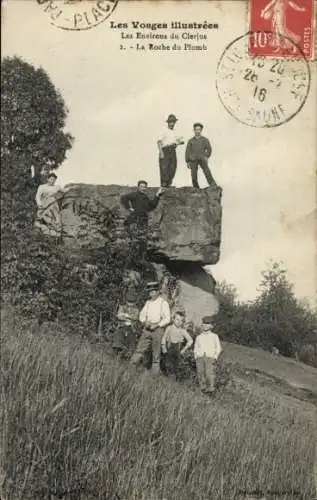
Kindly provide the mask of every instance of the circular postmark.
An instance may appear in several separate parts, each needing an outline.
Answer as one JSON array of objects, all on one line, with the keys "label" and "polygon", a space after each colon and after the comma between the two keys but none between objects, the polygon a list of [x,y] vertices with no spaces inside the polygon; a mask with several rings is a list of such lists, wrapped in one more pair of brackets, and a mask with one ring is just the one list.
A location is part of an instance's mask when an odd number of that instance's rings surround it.
[{"label": "circular postmark", "polygon": [[[277,127],[290,120],[297,115],[304,105],[308,95],[310,86],[310,69],[307,61],[302,53],[297,58],[281,57],[250,56],[248,50],[251,31],[230,43],[223,52],[217,67],[216,86],[219,98],[227,111],[237,120],[244,124],[254,127]],[[293,41],[287,41],[295,45]]]},{"label": "circular postmark", "polygon": [[61,29],[73,31],[79,31],[91,29],[106,20],[113,12],[118,4],[119,0],[37,0],[37,3],[41,6],[43,10],[49,17],[52,24]]}]

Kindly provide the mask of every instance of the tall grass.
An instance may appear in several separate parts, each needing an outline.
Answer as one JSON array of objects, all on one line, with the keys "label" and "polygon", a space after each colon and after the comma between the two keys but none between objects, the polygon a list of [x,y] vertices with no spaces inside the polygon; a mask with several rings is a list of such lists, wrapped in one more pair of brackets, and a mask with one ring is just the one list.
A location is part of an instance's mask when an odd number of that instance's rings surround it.
[{"label": "tall grass", "polygon": [[280,492],[280,498],[290,499],[297,498],[311,500],[314,495],[312,476],[314,457],[314,426],[310,420],[282,405],[269,391],[231,399],[224,391],[210,400],[183,384],[177,384],[167,379],[153,379],[146,373],[137,373],[123,362],[118,362],[100,350],[83,342],[51,334],[43,335],[3,328],[1,367],[2,382],[1,397],[1,499],[6,500],[31,500],[57,498],[74,499],[180,500],[229,500],[243,497],[243,492]]}]

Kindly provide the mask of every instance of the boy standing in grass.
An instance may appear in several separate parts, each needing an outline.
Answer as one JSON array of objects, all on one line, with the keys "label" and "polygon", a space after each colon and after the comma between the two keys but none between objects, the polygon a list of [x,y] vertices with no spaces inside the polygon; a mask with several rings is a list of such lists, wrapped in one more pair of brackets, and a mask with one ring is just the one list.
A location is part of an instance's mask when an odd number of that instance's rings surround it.
[{"label": "boy standing in grass", "polygon": [[197,374],[200,388],[203,392],[208,393],[214,392],[215,372],[215,368],[216,362],[222,350],[218,335],[212,331],[212,325],[213,321],[211,316],[207,316],[202,319],[202,333],[197,336],[194,348],[194,355],[196,363]]},{"label": "boy standing in grass", "polygon": [[174,317],[173,324],[167,327],[162,339],[162,352],[166,354],[166,365],[167,373],[173,375],[177,378],[178,377],[179,367],[181,357],[194,342],[188,332],[183,328],[185,316],[182,311],[176,311]]}]

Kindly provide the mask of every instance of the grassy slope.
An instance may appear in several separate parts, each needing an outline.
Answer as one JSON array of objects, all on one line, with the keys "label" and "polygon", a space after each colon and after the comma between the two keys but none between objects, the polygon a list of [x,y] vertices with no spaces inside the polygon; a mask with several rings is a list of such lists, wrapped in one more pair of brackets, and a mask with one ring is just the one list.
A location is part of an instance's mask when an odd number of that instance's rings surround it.
[{"label": "grassy slope", "polygon": [[[129,500],[206,500],[245,498],[244,492],[280,492],[279,496],[265,497],[287,499],[299,498],[311,500],[314,495],[312,475],[315,435],[313,405],[303,401],[300,406],[290,404],[295,398],[279,394],[275,386],[259,384],[257,380],[247,380],[247,391],[238,386],[221,390],[213,400],[208,400],[189,384],[177,384],[165,379],[153,379],[145,373],[137,374],[125,364],[119,364],[99,348],[77,340],[70,340],[56,333],[35,335],[24,330],[3,328],[1,412],[1,472],[3,500],[33,500],[50,498]],[[230,346],[225,353],[230,362],[246,363],[247,350]],[[241,376],[237,366],[237,379]]]}]

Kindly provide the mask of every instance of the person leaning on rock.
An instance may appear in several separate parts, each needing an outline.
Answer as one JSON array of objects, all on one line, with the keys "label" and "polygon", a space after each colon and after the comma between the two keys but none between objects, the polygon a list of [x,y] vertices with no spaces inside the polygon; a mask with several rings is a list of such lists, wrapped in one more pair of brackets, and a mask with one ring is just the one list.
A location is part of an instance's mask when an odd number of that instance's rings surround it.
[{"label": "person leaning on rock", "polygon": [[208,393],[214,392],[215,374],[215,370],[216,362],[222,350],[222,349],[218,335],[212,331],[213,318],[210,316],[205,316],[202,320],[202,333],[196,337],[194,348],[194,356],[196,364],[197,375],[200,388],[203,392]]},{"label": "person leaning on rock", "polygon": [[149,294],[149,298],[142,309],[139,316],[139,320],[144,327],[144,329],[137,345],[136,350],[131,359],[131,363],[134,365],[138,365],[142,360],[147,351],[151,348],[152,354],[152,374],[156,375],[160,374],[161,345],[165,327],[170,323],[171,318],[169,305],[166,300],[161,297],[159,290],[159,282],[152,282],[147,284],[147,290]]},{"label": "person leaning on rock", "polygon": [[209,185],[217,185],[211,173],[210,169],[208,165],[208,159],[210,158],[212,151],[211,145],[209,139],[202,135],[202,131],[204,127],[202,123],[195,123],[193,126],[194,132],[194,136],[189,140],[187,144],[185,156],[185,160],[188,166],[191,171],[192,183],[194,188],[199,188],[198,179],[198,167],[200,166],[204,174]]},{"label": "person leaning on rock", "polygon": [[51,172],[47,178],[47,182],[39,186],[36,195],[36,202],[38,208],[35,226],[41,228],[43,223],[49,229],[51,233],[59,237],[61,236],[62,226],[61,213],[58,201],[67,189],[63,189],[58,185],[56,185],[56,181],[57,177],[55,173]]}]

